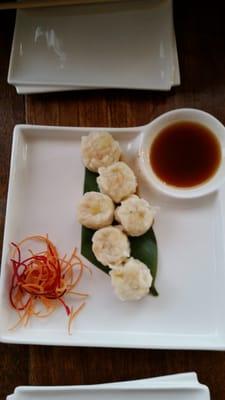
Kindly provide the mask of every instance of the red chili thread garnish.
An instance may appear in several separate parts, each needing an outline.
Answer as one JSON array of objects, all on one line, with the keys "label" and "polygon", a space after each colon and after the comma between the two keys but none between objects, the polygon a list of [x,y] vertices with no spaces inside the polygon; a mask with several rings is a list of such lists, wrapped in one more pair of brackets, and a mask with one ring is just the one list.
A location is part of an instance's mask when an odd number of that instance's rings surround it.
[{"label": "red chili thread garnish", "polygon": [[[74,317],[78,314],[85,304],[83,301],[75,310],[66,304],[65,296],[69,294],[86,298],[87,294],[75,291],[74,290],[82,277],[85,266],[77,253],[75,248],[67,261],[66,256],[60,258],[57,250],[53,243],[48,238],[48,236],[35,235],[26,238],[17,244],[13,242],[11,244],[14,248],[12,256],[10,260],[12,269],[12,275],[9,293],[9,299],[12,306],[19,314],[19,321],[11,329],[15,328],[20,324],[26,325],[31,317],[35,316],[40,318],[49,316],[55,310],[57,306],[61,304],[64,308],[68,317],[68,332],[71,333],[71,324]],[[22,247],[29,242],[42,242],[47,248],[40,252],[29,251],[32,256],[22,259]],[[37,308],[41,309],[38,312]]]}]

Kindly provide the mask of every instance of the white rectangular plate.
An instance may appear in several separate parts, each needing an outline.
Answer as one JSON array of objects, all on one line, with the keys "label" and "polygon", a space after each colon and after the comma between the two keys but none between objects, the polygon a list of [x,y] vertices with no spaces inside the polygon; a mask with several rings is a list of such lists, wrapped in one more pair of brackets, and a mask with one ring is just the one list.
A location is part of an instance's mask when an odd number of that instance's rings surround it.
[{"label": "white rectangular plate", "polygon": [[[65,91],[89,90],[94,89],[94,90],[99,89],[105,89],[107,88],[89,87],[85,86],[85,87],[80,86],[80,87],[59,86],[49,85],[29,85],[26,84],[22,85],[15,85],[17,93],[22,94],[47,93]],[[172,41],[173,49],[173,60],[171,72],[171,86],[175,86],[180,84],[180,73],[179,68],[177,51],[176,42],[175,32],[173,32],[173,43]]]},{"label": "white rectangular plate", "polygon": [[134,388],[130,389],[124,388],[111,388],[91,389],[93,388],[85,389],[81,388],[79,389],[75,388],[66,390],[65,386],[60,392],[57,388],[49,388],[49,390],[29,390],[21,392],[16,392],[15,400],[38,400],[42,399],[47,400],[51,400],[56,398],[59,400],[74,400],[75,398],[79,398],[79,400],[112,400],[116,398],[119,400],[137,400],[135,399],[145,400],[209,400],[209,396],[208,389],[202,385],[190,385],[185,386],[182,384],[163,384],[163,383],[150,388]]},{"label": "white rectangular plate", "polygon": [[115,4],[95,5],[23,10],[17,11],[17,16],[8,77],[8,82],[15,85],[39,85],[97,87],[104,87],[169,90],[174,80],[174,64],[176,60],[174,56],[174,38],[171,0],[134,0]]},{"label": "white rectangular plate", "polygon": [[[81,288],[91,293],[86,306],[74,322],[72,336],[68,335],[66,317],[63,309],[58,309],[50,318],[41,320],[33,319],[27,327],[9,331],[9,327],[17,321],[17,315],[9,304],[8,297],[10,272],[7,265],[8,250],[10,241],[18,241],[30,234],[43,234],[47,233],[62,253],[69,253],[73,247],[80,244],[80,227],[76,220],[76,208],[82,193],[84,174],[80,151],[80,138],[95,128],[79,128],[45,127],[24,125],[15,127],[13,143],[2,262],[0,301],[0,339],[4,342],[85,346],[156,348],[225,349],[225,325],[223,320],[225,304],[224,230],[224,207],[225,193],[224,189],[210,196],[200,199],[188,201],[178,201],[159,196],[152,192],[139,179],[139,188],[142,195],[159,208],[154,227],[158,242],[159,255],[158,272],[156,284],[160,297],[148,296],[140,302],[120,302],[113,293],[108,276],[93,266],[93,278],[86,277],[83,281]],[[143,127],[135,128],[107,129],[121,143],[125,161],[134,168],[137,156],[137,148]]]},{"label": "white rectangular plate", "polygon": [[[85,87],[80,86],[80,87],[59,86],[49,85],[31,85],[26,84],[22,85],[15,85],[16,90],[18,94],[26,94],[43,93],[47,93],[65,91],[89,90],[94,89],[94,90],[99,89],[105,89],[107,88],[89,87],[85,86]],[[173,51],[173,61],[171,71],[171,86],[176,86],[180,84],[180,75],[177,50],[175,32],[173,29],[173,37],[172,41]]]},{"label": "white rectangular plate", "polygon": [[[46,85],[35,85],[37,86],[30,85],[24,84],[26,85],[15,85],[16,90],[18,94],[26,94],[43,93],[47,93],[65,91],[89,90],[94,89],[94,90],[99,89],[105,89],[107,88],[87,87],[81,87],[83,86],[77,87],[62,86]],[[175,86],[180,84],[180,73],[179,68],[177,51],[176,42],[175,32],[173,32],[173,61],[171,73],[171,86]]]},{"label": "white rectangular plate", "polygon": [[[42,398],[50,400],[55,398],[62,399],[76,398],[76,394],[80,395],[80,392],[86,393],[94,399],[96,394],[100,393],[100,396],[105,395],[105,391],[109,391],[111,396],[120,395],[125,400],[126,396],[130,394],[130,391],[135,389],[135,396],[139,398],[143,393],[143,389],[148,390],[150,397],[153,395],[153,391],[157,393],[155,398],[160,395],[159,399],[169,398],[167,396],[173,391],[173,399],[184,399],[209,400],[209,391],[206,386],[199,384],[195,373],[185,373],[179,374],[130,381],[93,385],[71,386],[21,386],[16,388],[13,395],[7,397],[7,400],[25,400],[28,398],[33,400]],[[125,392],[124,389],[128,389]]]},{"label": "white rectangular plate", "polygon": [[162,400],[172,399],[183,400],[209,400],[209,391],[207,387],[194,380],[186,381],[177,375],[177,378],[172,376],[149,379],[144,379],[145,383],[141,380],[101,385],[79,386],[30,386],[18,387],[16,388],[13,396],[14,400],[24,400],[28,399],[35,400],[43,399],[47,400],[51,400],[56,398],[60,400],[65,399],[71,400],[75,398],[89,400],[102,399],[111,400],[115,398],[124,400],[129,399],[138,399],[143,400],[147,399]]},{"label": "white rectangular plate", "polygon": [[68,386],[20,386],[15,388],[15,393],[19,392],[23,393],[24,392],[40,391],[45,392],[52,392],[56,390],[61,391],[65,390],[72,391],[75,389],[83,390],[86,389],[90,390],[97,389],[104,389],[111,388],[109,389],[124,388],[130,389],[135,388],[145,388],[147,389],[152,387],[160,387],[161,384],[170,384],[170,386],[183,385],[183,387],[194,387],[204,386],[199,383],[196,372],[189,373],[181,373],[150,378],[139,379],[127,381],[123,381],[108,383],[100,384]]},{"label": "white rectangular plate", "polygon": [[17,394],[30,393],[32,399],[32,392],[38,391],[41,392],[41,395],[55,396],[55,391],[61,392],[70,391],[72,392],[75,389],[85,390],[86,389],[90,390],[93,389],[104,389],[125,388],[129,389],[136,388],[151,388],[152,386],[156,387],[160,387],[161,383],[170,383],[176,386],[177,382],[179,385],[183,384],[183,387],[189,386],[194,386],[199,387],[199,384],[196,373],[192,372],[188,373],[183,373],[142,379],[109,383],[93,385],[59,386],[22,386],[16,387],[12,395],[7,396],[7,400],[12,399],[17,400]]}]

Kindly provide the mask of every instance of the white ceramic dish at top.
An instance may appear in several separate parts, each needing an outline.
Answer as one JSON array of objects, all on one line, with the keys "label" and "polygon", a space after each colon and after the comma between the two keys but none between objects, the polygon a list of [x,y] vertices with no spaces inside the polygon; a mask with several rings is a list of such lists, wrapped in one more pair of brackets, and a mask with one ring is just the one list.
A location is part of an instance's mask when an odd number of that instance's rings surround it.
[{"label": "white ceramic dish at top", "polygon": [[172,14],[172,0],[135,0],[113,4],[89,5],[54,8],[19,10],[17,16],[9,68],[8,82],[14,85],[37,85],[99,87],[169,90],[174,82],[174,36]]},{"label": "white ceramic dish at top", "polygon": [[[15,85],[17,93],[20,94],[24,94],[45,93],[56,92],[67,91],[88,90],[104,89],[106,88],[90,87],[85,87],[79,86],[81,87],[72,86],[70,87],[66,86],[44,85],[29,85],[25,84],[27,85]],[[180,76],[178,60],[176,45],[175,33],[174,32],[173,53],[173,61],[171,75],[171,86],[175,86],[180,84]]]},{"label": "white ceramic dish at top", "polygon": [[[43,85],[39,84],[35,85],[29,85],[27,84],[21,85],[16,84],[15,87],[18,94],[23,94],[46,93],[66,91],[89,90],[93,90],[100,89],[100,88],[91,86],[93,87],[71,86],[72,87],[65,86],[59,85],[61,86],[51,85]],[[172,54],[171,78],[171,86],[175,86],[180,85],[180,75],[177,50],[176,42],[176,38],[174,29],[173,28],[173,32],[172,47],[173,47]],[[105,89],[106,88],[101,87],[101,89]]]},{"label": "white ceramic dish at top", "polygon": [[[0,293],[0,340],[4,342],[58,345],[149,348],[225,349],[225,323],[223,319],[225,308],[225,271],[224,264],[225,188],[201,199],[177,200],[160,195],[150,190],[139,177],[139,192],[154,205],[159,207],[154,226],[158,244],[159,255],[156,285],[159,292],[159,297],[148,296],[140,302],[122,302],[115,297],[108,276],[93,266],[92,278],[84,277],[80,288],[89,292],[90,296],[85,307],[74,322],[72,335],[67,334],[67,319],[63,309],[59,308],[52,316],[46,319],[32,319],[26,328],[22,327],[12,331],[8,330],[17,320],[17,315],[11,307],[8,300],[10,272],[7,266],[8,249],[10,241],[17,241],[31,234],[48,234],[61,253],[69,253],[74,246],[79,246],[81,233],[81,229],[76,220],[76,206],[82,195],[84,172],[80,151],[80,138],[95,128],[70,128],[22,125],[16,127],[14,133],[4,238]],[[133,167],[137,173],[136,164],[137,154],[141,136],[148,126],[131,128],[107,128],[120,143],[122,147],[125,161]]]},{"label": "white ceramic dish at top", "polygon": [[[89,90],[94,90],[99,89],[101,88],[95,87],[70,86],[72,87],[65,86],[45,85],[30,85],[24,84],[26,85],[15,85],[17,93],[20,94],[24,94],[45,93],[57,92],[66,91]],[[173,61],[171,73],[171,86],[175,86],[180,84],[180,75],[179,68],[177,51],[176,44],[175,32],[174,31],[173,52]],[[100,89],[104,89],[106,88],[102,88]]]}]

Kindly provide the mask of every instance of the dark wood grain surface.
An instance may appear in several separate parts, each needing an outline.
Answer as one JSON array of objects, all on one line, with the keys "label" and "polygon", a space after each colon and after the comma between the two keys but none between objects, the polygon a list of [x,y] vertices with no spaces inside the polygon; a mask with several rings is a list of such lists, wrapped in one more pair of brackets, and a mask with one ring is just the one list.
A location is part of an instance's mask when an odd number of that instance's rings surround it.
[{"label": "dark wood grain surface", "polygon": [[[15,90],[6,84],[8,64],[14,21],[14,12],[0,12],[0,232],[2,240],[6,200],[12,131],[14,125],[21,122],[39,124],[78,126],[133,126],[147,123],[162,112],[178,107],[198,107],[213,114],[225,124],[225,7],[222,1],[207,2],[190,0],[185,2],[177,0],[174,5],[175,24],[182,81],[181,86],[167,93],[136,91],[97,91],[28,96],[28,97],[17,96]],[[6,395],[12,392],[15,386],[31,384],[41,385],[86,384],[137,378],[187,371],[196,371],[201,381],[209,386],[213,400],[225,400],[225,352],[187,351],[167,351],[77,348],[70,348],[10,345],[0,344],[0,400],[5,399]]]}]

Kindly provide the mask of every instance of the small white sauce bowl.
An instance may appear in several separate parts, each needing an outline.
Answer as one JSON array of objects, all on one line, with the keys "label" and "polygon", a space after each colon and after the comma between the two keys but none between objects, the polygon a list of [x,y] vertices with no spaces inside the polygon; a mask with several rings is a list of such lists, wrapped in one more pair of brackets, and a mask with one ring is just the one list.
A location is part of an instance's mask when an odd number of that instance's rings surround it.
[{"label": "small white sauce bowl", "polygon": [[[208,113],[197,109],[185,108],[180,109],[176,109],[163,114],[144,127],[141,136],[139,151],[139,162],[141,170],[150,185],[162,193],[177,198],[184,198],[184,199],[201,197],[217,190],[225,183],[225,128],[221,122]],[[206,181],[198,185],[186,188],[178,187],[170,185],[162,181],[154,172],[150,163],[150,154],[151,146],[155,138],[160,132],[164,128],[177,122],[182,122],[184,121],[195,122],[203,125],[209,129],[217,138],[221,147],[221,161],[217,170],[213,176]]]}]

